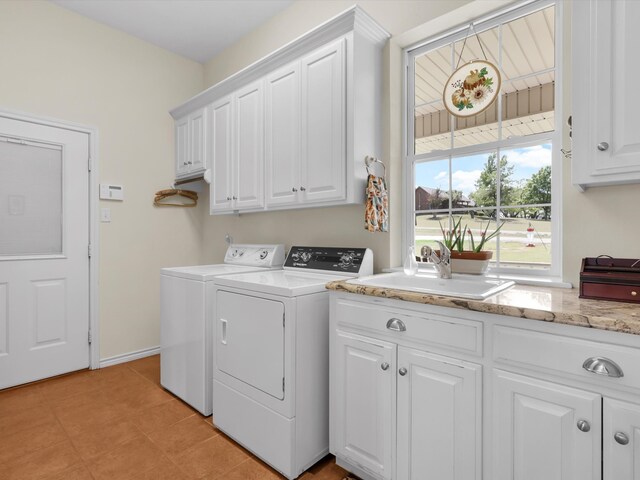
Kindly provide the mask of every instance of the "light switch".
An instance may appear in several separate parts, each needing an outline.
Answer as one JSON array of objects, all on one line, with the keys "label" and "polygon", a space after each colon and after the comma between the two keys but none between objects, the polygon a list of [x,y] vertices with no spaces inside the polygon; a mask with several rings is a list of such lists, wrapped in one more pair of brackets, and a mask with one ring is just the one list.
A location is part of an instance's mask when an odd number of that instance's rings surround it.
[{"label": "light switch", "polygon": [[111,215],[110,208],[102,208],[101,211],[101,222],[104,223],[110,223],[111,221]]}]

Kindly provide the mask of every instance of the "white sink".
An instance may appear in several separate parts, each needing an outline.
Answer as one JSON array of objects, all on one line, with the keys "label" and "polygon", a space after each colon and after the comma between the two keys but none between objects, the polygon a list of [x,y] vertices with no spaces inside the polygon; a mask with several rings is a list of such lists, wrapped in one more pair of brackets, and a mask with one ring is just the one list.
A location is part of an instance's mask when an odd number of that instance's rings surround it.
[{"label": "white sink", "polygon": [[401,272],[382,274],[347,280],[347,283],[359,285],[396,289],[428,294],[458,297],[467,299],[482,300],[507,289],[514,285],[513,281],[489,279],[482,277],[472,277],[464,275],[453,275],[453,279],[442,279],[433,274],[418,274],[414,276],[409,276]]}]

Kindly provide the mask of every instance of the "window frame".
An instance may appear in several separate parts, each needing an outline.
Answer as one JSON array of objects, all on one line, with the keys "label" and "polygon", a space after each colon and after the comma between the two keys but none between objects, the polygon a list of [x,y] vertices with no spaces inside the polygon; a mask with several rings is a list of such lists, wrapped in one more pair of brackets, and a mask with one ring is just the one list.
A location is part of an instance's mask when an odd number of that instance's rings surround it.
[{"label": "window frame", "polygon": [[[554,16],[555,20],[554,97],[554,131],[519,137],[513,137],[476,145],[457,147],[415,155],[414,151],[415,145],[415,58],[427,52],[464,39],[467,34],[469,23],[441,32],[403,50],[403,91],[402,214],[401,259],[415,240],[414,224],[415,220],[414,204],[415,200],[415,164],[431,160],[445,159],[497,150],[500,159],[500,151],[547,143],[552,143],[552,171],[551,232],[553,243],[551,255],[551,265],[547,268],[528,269],[516,267],[493,267],[490,272],[523,277],[549,277],[558,278],[562,276],[562,173],[563,168],[561,152],[564,126],[563,109],[563,71],[562,67],[563,57],[563,4],[556,0],[524,0],[473,21],[474,27],[478,34],[484,31],[551,6],[555,6]],[[502,123],[502,94],[497,97],[499,118]]]}]

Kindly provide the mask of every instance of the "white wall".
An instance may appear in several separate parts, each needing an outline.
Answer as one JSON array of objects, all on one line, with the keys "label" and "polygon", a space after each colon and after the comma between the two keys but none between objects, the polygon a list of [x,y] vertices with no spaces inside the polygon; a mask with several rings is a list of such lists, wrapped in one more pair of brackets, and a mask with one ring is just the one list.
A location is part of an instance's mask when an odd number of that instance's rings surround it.
[{"label": "white wall", "polygon": [[101,358],[159,345],[159,268],[164,266],[199,263],[203,227],[201,209],[157,209],[152,206],[154,191],[168,187],[173,180],[173,122],[167,111],[203,89],[203,69],[201,65],[72,13],[48,2],[2,0],[0,4],[0,108],[97,127],[99,134],[99,181],[123,184],[125,188],[125,202],[100,202],[112,209],[112,224],[100,224],[100,288]]}]

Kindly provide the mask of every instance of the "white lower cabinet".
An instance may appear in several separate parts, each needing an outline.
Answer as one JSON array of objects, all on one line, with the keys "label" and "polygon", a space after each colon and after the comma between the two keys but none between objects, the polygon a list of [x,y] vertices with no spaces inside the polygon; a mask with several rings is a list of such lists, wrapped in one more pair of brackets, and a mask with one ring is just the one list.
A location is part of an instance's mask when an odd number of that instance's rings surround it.
[{"label": "white lower cabinet", "polygon": [[640,480],[640,405],[607,398],[603,399],[603,453],[605,460],[603,464],[604,479],[619,480]]},{"label": "white lower cabinet", "polygon": [[330,449],[341,466],[367,480],[640,480],[640,336],[434,306],[332,291],[330,306]]},{"label": "white lower cabinet", "polygon": [[396,363],[396,345],[386,342],[339,331],[334,336],[336,375],[332,381],[334,405],[332,423],[339,427],[334,431],[335,448],[338,453],[362,470],[382,479],[393,479],[392,462],[394,443],[396,383],[395,367]]},{"label": "white lower cabinet", "polygon": [[[481,480],[481,383],[482,369],[480,365],[405,346],[401,336],[390,341],[377,338],[375,331],[366,336],[338,329],[332,333],[331,404],[331,450],[338,458],[338,462],[366,479],[465,480]],[[357,311],[351,303],[336,308],[357,324],[371,313],[365,309]],[[408,322],[387,315],[382,324],[393,321],[399,328],[407,328]]]},{"label": "white lower cabinet", "polygon": [[472,480],[481,478],[481,388],[481,366],[408,348],[398,347],[397,422],[397,478],[416,480],[435,479]]},{"label": "white lower cabinet", "polygon": [[493,376],[493,417],[494,437],[493,448],[494,480],[595,480],[600,478],[601,450],[601,395],[495,369]]}]

